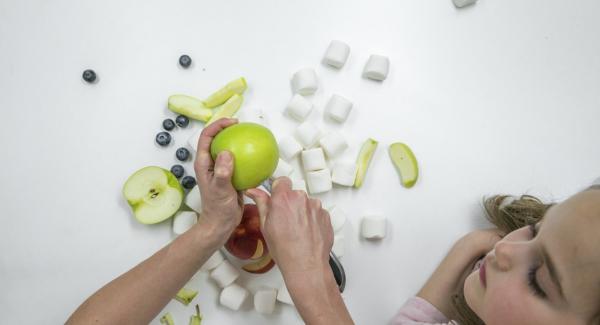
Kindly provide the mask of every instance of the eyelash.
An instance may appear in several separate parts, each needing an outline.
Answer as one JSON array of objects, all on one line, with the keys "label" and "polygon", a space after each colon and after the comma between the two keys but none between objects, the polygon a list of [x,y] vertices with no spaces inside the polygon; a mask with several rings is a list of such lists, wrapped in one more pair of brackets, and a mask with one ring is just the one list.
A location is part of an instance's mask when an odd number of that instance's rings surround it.
[{"label": "eyelash", "polygon": [[[538,267],[539,266],[534,266],[529,270],[528,275],[528,284],[534,294],[542,298],[546,298],[547,296],[540,286],[536,278],[536,274]],[[532,238],[535,238],[537,234],[537,230],[535,224],[529,226],[532,236]]]}]

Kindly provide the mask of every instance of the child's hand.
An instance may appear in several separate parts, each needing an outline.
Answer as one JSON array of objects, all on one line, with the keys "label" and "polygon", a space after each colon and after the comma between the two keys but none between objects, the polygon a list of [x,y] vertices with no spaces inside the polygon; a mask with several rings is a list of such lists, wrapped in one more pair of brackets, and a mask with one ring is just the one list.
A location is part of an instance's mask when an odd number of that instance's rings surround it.
[{"label": "child's hand", "polygon": [[236,119],[220,119],[204,129],[201,134],[198,145],[197,156],[194,165],[196,176],[202,199],[202,212],[198,223],[208,224],[219,236],[222,241],[226,241],[228,237],[236,226],[240,223],[243,211],[243,201],[242,194],[236,191],[233,186],[231,181],[234,165],[234,159],[230,152],[224,151],[219,154],[214,163],[210,153],[210,148],[213,138],[223,129],[236,123]]}]

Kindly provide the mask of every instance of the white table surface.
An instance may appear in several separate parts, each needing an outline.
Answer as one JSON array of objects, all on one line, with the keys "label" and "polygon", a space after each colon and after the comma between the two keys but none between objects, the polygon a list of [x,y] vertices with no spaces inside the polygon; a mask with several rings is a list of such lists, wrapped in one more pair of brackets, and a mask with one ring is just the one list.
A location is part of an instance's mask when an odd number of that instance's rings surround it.
[{"label": "white table surface", "polygon": [[[340,205],[349,213],[346,254],[342,259],[349,278],[344,298],[357,324],[386,324],[406,298],[416,293],[450,246],[461,234],[483,225],[481,197],[498,193],[528,193],[561,201],[600,175],[600,37],[600,2],[593,0],[570,2],[551,0],[482,0],[473,7],[457,10],[449,0],[429,1],[240,1],[86,1],[0,0],[0,108],[3,118],[0,130],[2,148],[0,197],[2,225],[0,229],[0,309],[3,323],[60,323],[95,290],[171,241],[170,222],[148,227],[134,221],[120,192],[123,182],[134,170],[150,164],[168,167],[175,163],[174,152],[200,124],[172,132],[176,143],[165,150],[152,143],[163,119],[172,115],[164,105],[169,94],[182,93],[203,97],[231,79],[244,75],[249,83],[244,106],[263,108],[277,137],[290,134],[296,123],[280,114],[291,95],[289,77],[301,67],[315,67],[322,84],[313,99],[317,109],[310,118],[327,130],[340,129],[352,144],[344,159],[353,160],[363,140],[369,136],[381,141],[363,189],[338,189],[322,197],[326,205]],[[197,298],[208,324],[301,324],[292,307],[280,305],[274,315],[266,317],[253,312],[250,301],[238,313],[217,306],[218,289],[201,273],[189,284],[201,292]],[[421,177],[414,189],[404,190],[387,155],[387,146],[396,140],[410,144],[420,162]],[[390,218],[389,236],[377,244],[360,241],[356,232],[359,218],[366,213],[378,213]],[[322,122],[322,105],[333,92],[352,99],[356,106],[345,126]],[[339,71],[320,65],[321,57],[331,38],[343,40],[353,48],[347,65]],[[389,78],[381,84],[360,78],[362,67],[371,53],[387,54],[392,62]],[[167,307],[179,324],[186,324],[193,309],[172,301]],[[95,68],[101,81],[93,86],[83,83],[80,75],[85,68]],[[251,289],[262,283],[279,283],[275,270],[265,277],[245,279]],[[194,59],[193,69],[179,69],[177,59],[185,52]]]}]

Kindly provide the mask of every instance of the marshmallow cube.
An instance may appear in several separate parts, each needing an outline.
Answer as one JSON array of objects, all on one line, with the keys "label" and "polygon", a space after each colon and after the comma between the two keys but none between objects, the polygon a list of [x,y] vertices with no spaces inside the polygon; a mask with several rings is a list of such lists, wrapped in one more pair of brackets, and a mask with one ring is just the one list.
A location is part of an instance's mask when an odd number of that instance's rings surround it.
[{"label": "marshmallow cube", "polygon": [[225,259],[223,253],[219,250],[217,250],[202,266],[200,269],[202,271],[210,271],[216,268],[222,263],[226,260]]},{"label": "marshmallow cube", "polygon": [[353,186],[356,178],[357,169],[356,164],[352,163],[339,162],[334,165],[332,172],[332,182],[339,185],[344,186]]},{"label": "marshmallow cube", "polygon": [[458,8],[461,8],[466,6],[471,5],[477,2],[477,0],[453,0],[454,5]]},{"label": "marshmallow cube", "polygon": [[290,136],[284,138],[278,142],[279,152],[281,157],[286,160],[289,160],[293,158],[303,150],[302,145],[294,138]]},{"label": "marshmallow cube", "polygon": [[367,216],[362,219],[361,226],[361,234],[363,238],[370,239],[381,239],[385,237],[386,233],[386,219],[382,217],[378,216]]},{"label": "marshmallow cube", "polygon": [[223,289],[221,293],[219,298],[220,304],[235,311],[239,310],[239,309],[246,299],[250,293],[246,289],[242,287],[237,284],[231,284],[231,285]]},{"label": "marshmallow cube", "polygon": [[240,275],[239,271],[228,261],[223,261],[220,265],[215,268],[210,274],[211,278],[222,288],[226,287],[234,282]]},{"label": "marshmallow cube", "polygon": [[185,205],[186,205],[193,210],[198,213],[202,213],[202,204],[200,192],[198,185],[195,185],[186,196],[184,201]]},{"label": "marshmallow cube", "polygon": [[335,237],[334,235],[334,240],[332,248],[332,252],[334,253],[336,257],[341,257],[344,255],[345,251],[344,247],[345,245],[344,235],[336,235]]},{"label": "marshmallow cube", "polygon": [[188,146],[195,152],[197,151],[197,147],[198,145],[199,139],[203,130],[202,128],[201,128],[194,132],[194,133],[187,141]]},{"label": "marshmallow cube", "polygon": [[345,122],[351,111],[353,106],[352,102],[345,98],[339,95],[334,94],[330,99],[327,104],[325,108],[325,114],[335,121],[341,123]]},{"label": "marshmallow cube", "polygon": [[301,155],[302,161],[304,168],[306,172],[321,170],[327,168],[327,164],[325,160],[323,149],[319,148],[313,148],[315,149],[310,149],[303,151]]},{"label": "marshmallow cube", "polygon": [[323,170],[308,172],[306,175],[306,182],[308,186],[309,192],[312,194],[316,194],[326,192],[332,189],[332,184],[331,177],[329,169],[323,169]]},{"label": "marshmallow cube", "polygon": [[319,144],[323,149],[326,155],[330,158],[334,158],[344,152],[348,148],[348,144],[342,135],[336,132],[332,132],[319,140]]},{"label": "marshmallow cube", "polygon": [[306,95],[310,95],[315,93],[318,87],[318,83],[317,76],[314,70],[310,68],[306,68],[298,71],[293,75],[291,83],[292,85],[292,89],[295,94]]},{"label": "marshmallow cube", "polygon": [[274,310],[276,302],[277,291],[273,289],[262,289],[257,291],[254,295],[254,306],[256,311],[262,314],[272,314]]},{"label": "marshmallow cube", "polygon": [[313,107],[312,103],[307,100],[306,98],[299,94],[295,94],[287,105],[285,110],[286,114],[299,121],[303,122],[310,113],[312,111]]},{"label": "marshmallow cube", "polygon": [[293,167],[282,159],[278,159],[278,164],[275,170],[272,175],[273,178],[284,177],[282,176],[288,177],[293,171]]},{"label": "marshmallow cube", "polygon": [[346,43],[336,40],[332,40],[329,45],[324,55],[323,62],[329,65],[339,69],[343,67],[348,58],[350,51],[350,47]]},{"label": "marshmallow cube", "polygon": [[279,301],[285,304],[291,305],[293,306],[294,304],[289,293],[285,284],[284,282],[281,287],[279,289],[277,293],[277,298],[276,296],[277,301]]},{"label": "marshmallow cube", "polygon": [[196,212],[184,211],[180,211],[174,216],[173,221],[173,232],[178,235],[182,234],[194,226],[197,222],[198,217]]},{"label": "marshmallow cube", "polygon": [[389,64],[390,66],[389,60],[387,57],[379,55],[371,55],[366,64],[364,68],[363,75],[368,78],[374,80],[382,81],[386,79],[389,71]]},{"label": "marshmallow cube", "polygon": [[258,108],[251,108],[247,109],[245,108],[244,110],[240,110],[239,113],[239,120],[245,122],[249,122],[264,125],[262,126],[267,126],[268,124],[268,120],[267,122],[266,116],[263,110]]},{"label": "marshmallow cube", "polygon": [[299,143],[305,148],[309,148],[314,145],[317,141],[319,137],[320,131],[317,126],[312,123],[307,121],[298,126],[298,127],[295,131],[295,136]]},{"label": "marshmallow cube", "polygon": [[306,183],[304,180],[300,179],[292,179],[292,190],[307,191],[306,184]]},{"label": "marshmallow cube", "polygon": [[332,206],[334,207],[328,209],[329,215],[330,215],[330,219],[334,233],[336,233],[340,232],[343,228],[346,222],[346,213],[340,208],[336,206]]}]

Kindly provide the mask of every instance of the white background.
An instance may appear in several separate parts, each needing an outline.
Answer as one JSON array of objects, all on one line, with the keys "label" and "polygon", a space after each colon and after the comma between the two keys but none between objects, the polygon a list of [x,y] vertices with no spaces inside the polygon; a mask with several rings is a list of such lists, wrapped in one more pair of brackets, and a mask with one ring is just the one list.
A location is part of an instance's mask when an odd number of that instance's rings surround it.
[{"label": "white background", "polygon": [[[120,192],[123,183],[133,171],[147,165],[172,166],[175,151],[200,124],[173,133],[176,144],[163,149],[152,142],[164,118],[173,116],[165,106],[168,95],[181,92],[202,98],[234,77],[245,76],[249,83],[244,106],[264,109],[278,138],[291,133],[296,123],[280,114],[291,95],[289,76],[300,67],[315,67],[322,84],[313,99],[317,109],[310,118],[327,130],[339,129],[352,144],[345,158],[352,160],[363,140],[370,136],[381,142],[362,189],[338,189],[324,197],[325,205],[341,205],[349,214],[345,262],[348,278],[345,300],[357,324],[383,324],[421,286],[454,241],[467,231],[485,225],[480,204],[483,196],[499,193],[535,194],[547,199],[562,200],[600,175],[600,37],[600,2],[595,0],[565,1],[551,0],[481,0],[477,5],[457,11],[450,0],[426,1],[265,1],[132,1],[0,0],[0,94],[2,159],[0,167],[0,311],[3,323],[62,323],[89,294],[171,241],[170,222],[148,227],[134,221]],[[216,305],[218,290],[201,273],[189,284],[200,290],[198,301],[208,324],[294,324],[302,322],[290,306],[278,306],[275,316],[265,317],[251,311],[251,300],[237,314]],[[420,163],[421,177],[414,189],[404,190],[387,155],[387,146],[397,140],[411,145]],[[365,213],[379,213],[390,219],[389,236],[379,243],[361,242],[356,234],[357,221]],[[322,122],[322,106],[333,92],[353,99],[356,107],[343,127]],[[347,65],[339,71],[322,66],[319,61],[331,38],[343,40],[353,48]],[[387,54],[392,62],[389,78],[382,83],[361,79],[361,69],[371,53]],[[193,309],[174,302],[167,306],[179,324],[186,324]],[[95,68],[101,80],[91,86],[80,80],[83,69]],[[195,60],[190,70],[178,68],[177,59],[185,52]],[[278,284],[277,273],[262,278]]]}]

